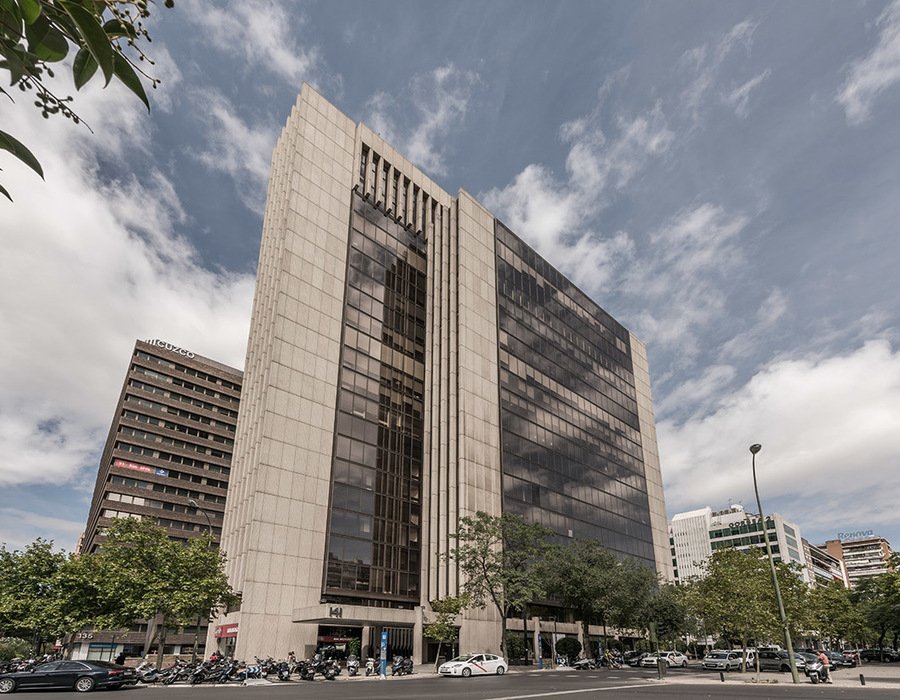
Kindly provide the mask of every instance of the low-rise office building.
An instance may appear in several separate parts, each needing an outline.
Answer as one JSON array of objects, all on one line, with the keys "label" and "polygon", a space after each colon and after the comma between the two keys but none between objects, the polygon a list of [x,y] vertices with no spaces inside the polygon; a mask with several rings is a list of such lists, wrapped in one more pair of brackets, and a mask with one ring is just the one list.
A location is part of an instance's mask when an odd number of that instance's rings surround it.
[{"label": "low-rise office building", "polygon": [[[765,551],[765,543],[762,520],[758,514],[749,513],[739,504],[734,504],[725,509],[713,512],[710,507],[674,515],[669,525],[670,549],[676,582],[680,582],[705,575],[705,562],[715,550],[729,547],[741,550],[759,549]],[[765,525],[775,560],[799,565],[801,578],[808,583],[812,581],[799,527],[783,518],[779,513],[767,515]]]}]

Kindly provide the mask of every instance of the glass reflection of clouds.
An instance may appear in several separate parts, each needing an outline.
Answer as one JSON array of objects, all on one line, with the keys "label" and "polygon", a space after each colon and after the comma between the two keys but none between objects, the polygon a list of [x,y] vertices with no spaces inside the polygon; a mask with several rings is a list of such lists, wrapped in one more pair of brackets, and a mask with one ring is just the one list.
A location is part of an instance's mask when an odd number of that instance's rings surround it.
[{"label": "glass reflection of clouds", "polygon": [[559,536],[593,537],[614,551],[653,564],[654,559],[628,332],[498,221],[496,235],[502,437],[505,509],[551,527]]}]

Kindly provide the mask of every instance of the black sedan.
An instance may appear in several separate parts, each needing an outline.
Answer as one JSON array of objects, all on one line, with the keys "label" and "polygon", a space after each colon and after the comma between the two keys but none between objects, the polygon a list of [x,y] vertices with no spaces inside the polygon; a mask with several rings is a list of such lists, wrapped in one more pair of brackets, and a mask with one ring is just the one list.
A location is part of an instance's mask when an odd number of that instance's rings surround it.
[{"label": "black sedan", "polygon": [[119,688],[125,685],[134,684],[137,680],[134,669],[104,661],[55,661],[37,665],[30,670],[0,674],[0,694],[11,693],[19,689],[43,689],[66,688],[73,689],[77,692],[88,692],[96,688]]}]

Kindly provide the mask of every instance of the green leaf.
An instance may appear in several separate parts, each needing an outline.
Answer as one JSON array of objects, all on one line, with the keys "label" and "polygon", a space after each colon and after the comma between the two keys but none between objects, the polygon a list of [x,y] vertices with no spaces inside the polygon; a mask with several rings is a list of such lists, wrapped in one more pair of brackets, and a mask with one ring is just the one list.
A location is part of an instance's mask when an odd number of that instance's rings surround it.
[{"label": "green leaf", "polygon": [[12,202],[12,198],[6,189],[1,185],[0,186],[0,194],[1,194],[5,196]]},{"label": "green leaf", "polygon": [[14,44],[18,42],[22,35],[22,29],[23,19],[21,15],[21,11],[17,4],[8,0],[0,0],[0,36],[7,39]]},{"label": "green leaf", "polygon": [[107,86],[114,75],[114,50],[106,33],[92,13],[80,6],[70,2],[66,2],[63,7],[75,23],[83,41],[82,47],[88,50],[103,72]]},{"label": "green leaf", "polygon": [[21,161],[27,165],[40,175],[43,179],[44,176],[42,168],[39,162],[33,154],[23,144],[13,137],[5,132],[0,131],[0,148],[9,151]]},{"label": "green leaf", "polygon": [[64,34],[48,20],[45,14],[41,14],[32,24],[26,26],[26,36],[28,40],[29,50],[40,59],[49,62],[61,61],[67,55],[69,46]]},{"label": "green leaf", "polygon": [[81,48],[76,55],[73,66],[73,73],[76,89],[80,89],[85,84],[92,78],[98,68],[98,64],[90,52],[85,48]]},{"label": "green leaf", "polygon": [[41,4],[36,0],[19,0],[19,4],[26,24],[31,24],[41,15],[42,11]]},{"label": "green leaf", "polygon": [[117,37],[126,36],[134,38],[138,35],[132,25],[123,23],[117,19],[110,19],[103,24],[103,29],[106,34],[111,37]]},{"label": "green leaf", "polygon": [[128,88],[138,96],[149,110],[150,107],[148,98],[138,76],[132,67],[124,57],[117,53],[114,56],[114,73]]}]

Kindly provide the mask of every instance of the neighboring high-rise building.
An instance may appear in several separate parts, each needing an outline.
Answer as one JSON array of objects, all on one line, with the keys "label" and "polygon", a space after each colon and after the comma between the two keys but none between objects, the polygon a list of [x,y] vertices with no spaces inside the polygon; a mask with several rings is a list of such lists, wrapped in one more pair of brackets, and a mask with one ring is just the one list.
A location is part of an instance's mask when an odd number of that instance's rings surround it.
[{"label": "neighboring high-rise building", "polygon": [[840,582],[845,588],[850,587],[844,562],[821,547],[813,545],[803,538],[802,542],[810,573],[811,580],[815,586],[825,586]]},{"label": "neighboring high-rise building", "polygon": [[[715,550],[730,547],[741,550],[755,549],[766,550],[760,515],[746,512],[741,505],[735,504],[724,510],[716,511],[706,508],[674,515],[669,527],[670,547],[676,581],[681,582],[703,575],[705,562]],[[766,526],[775,560],[798,564],[801,568],[800,575],[808,584],[812,581],[798,526],[785,520],[781,515],[775,513],[766,517]]]},{"label": "neighboring high-rise building", "polygon": [[[104,528],[115,517],[152,517],[165,528],[171,538],[185,540],[211,531],[218,547],[227,492],[243,372],[159,340],[137,341],[135,346],[101,459],[85,532],[79,540],[78,552],[93,553],[102,545]],[[137,623],[129,635],[94,632],[88,640],[76,639],[75,658],[109,658],[113,646],[135,654],[145,640],[146,623]],[[180,644],[193,644],[193,629],[189,635],[169,636],[170,651],[178,654]]]},{"label": "neighboring high-rise building", "polygon": [[855,588],[862,579],[885,573],[891,569],[890,560],[892,553],[891,546],[885,538],[877,536],[869,536],[846,540],[836,539],[826,541],[820,548],[824,550],[833,557],[841,560],[845,567],[850,587]]},{"label": "neighboring high-rise building", "polygon": [[[464,191],[451,197],[365,125],[357,125],[305,85],[277,144],[273,158],[246,361],[243,399],[222,541],[232,585],[242,592],[241,610],[221,618],[214,637],[234,642],[237,656],[308,654],[321,642],[357,637],[366,651],[374,651],[384,631],[392,652],[424,657],[422,627],[429,601],[461,590],[455,563],[447,558],[460,517],[483,511],[494,516],[509,511],[553,528],[560,538],[594,537],[622,557],[631,557],[671,578],[664,507],[646,354],[640,342]],[[494,649],[501,635],[492,609],[466,611],[461,623],[462,648]]]}]

